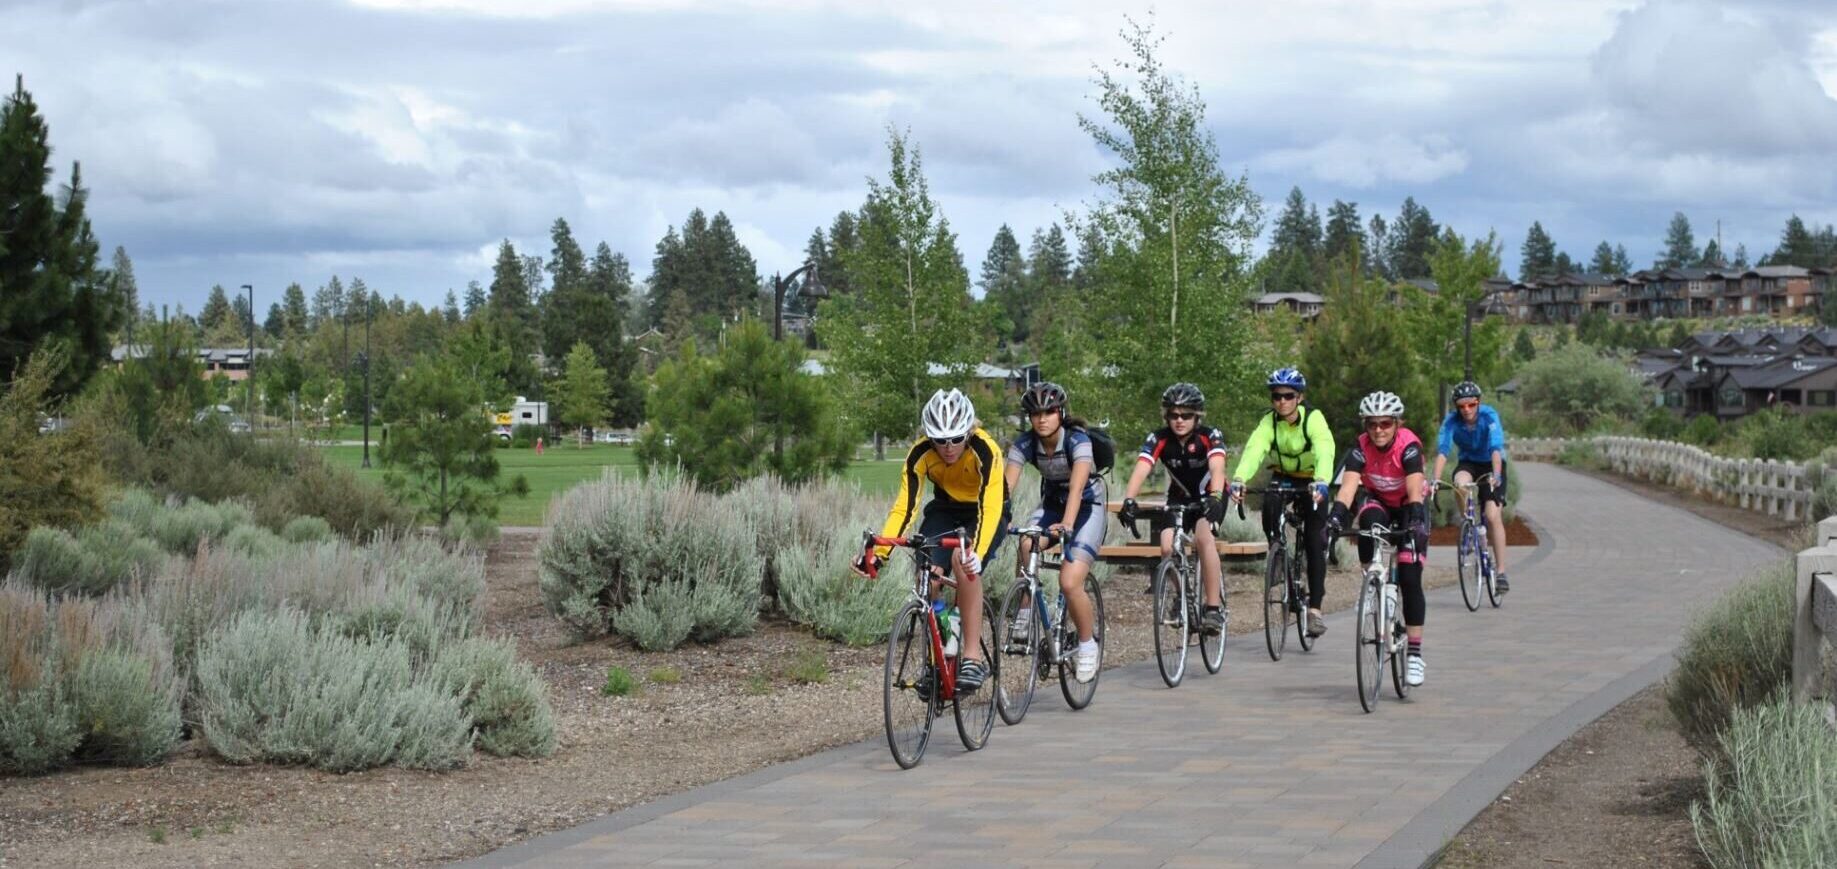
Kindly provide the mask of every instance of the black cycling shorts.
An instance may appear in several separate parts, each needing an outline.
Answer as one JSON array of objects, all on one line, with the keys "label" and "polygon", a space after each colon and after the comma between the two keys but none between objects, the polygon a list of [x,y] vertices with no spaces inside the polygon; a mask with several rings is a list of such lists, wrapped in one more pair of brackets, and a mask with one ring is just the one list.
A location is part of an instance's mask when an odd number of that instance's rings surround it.
[{"label": "black cycling shorts", "polygon": [[[974,534],[978,512],[975,505],[967,505],[933,498],[924,509],[918,533],[928,539],[947,534],[961,527],[967,536]],[[985,571],[993,561],[1007,535],[1006,531],[1010,523],[1010,505],[1004,502],[1002,515],[988,555],[984,559]],[[952,551],[939,548],[928,551],[931,563],[948,570],[951,564]],[[966,541],[973,545],[974,539]]]},{"label": "black cycling shorts", "polygon": [[1492,474],[1491,462],[1474,462],[1462,461],[1457,464],[1456,473],[1467,472],[1474,480],[1478,481],[1478,494],[1482,504],[1490,501],[1498,504],[1502,509],[1505,505],[1505,495],[1509,470],[1506,462],[1502,459],[1500,473],[1497,480],[1481,480],[1481,476]]}]

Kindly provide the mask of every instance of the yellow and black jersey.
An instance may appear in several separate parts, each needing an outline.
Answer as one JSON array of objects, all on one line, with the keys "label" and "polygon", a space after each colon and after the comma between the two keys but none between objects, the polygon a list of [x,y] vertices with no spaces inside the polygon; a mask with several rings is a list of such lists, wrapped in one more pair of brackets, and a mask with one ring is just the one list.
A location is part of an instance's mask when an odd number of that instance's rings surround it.
[{"label": "yellow and black jersey", "polygon": [[[904,536],[917,518],[919,498],[926,478],[933,484],[935,499],[946,507],[953,507],[974,513],[975,523],[966,527],[972,537],[978,558],[988,559],[998,537],[1007,499],[1002,451],[998,443],[984,429],[976,428],[968,437],[966,449],[954,464],[945,464],[929,438],[921,438],[912,445],[905,459],[899,492],[882,531],[882,536]],[[890,548],[884,546],[877,554],[884,559],[890,554]]]}]

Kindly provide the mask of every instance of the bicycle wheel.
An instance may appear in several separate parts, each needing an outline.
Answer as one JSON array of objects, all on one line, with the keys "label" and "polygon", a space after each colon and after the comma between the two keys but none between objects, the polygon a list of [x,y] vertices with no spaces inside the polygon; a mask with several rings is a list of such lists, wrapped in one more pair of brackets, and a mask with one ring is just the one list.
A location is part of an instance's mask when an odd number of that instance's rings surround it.
[{"label": "bicycle wheel", "polygon": [[[1226,646],[1228,625],[1215,635],[1208,635],[1199,623],[1194,626],[1199,629],[1199,646],[1202,662],[1208,674],[1216,674],[1221,670]],[[1203,589],[1195,589],[1195,604],[1204,600]],[[1221,608],[1223,603],[1223,579],[1222,574],[1220,578]]]},{"label": "bicycle wheel", "polygon": [[[1037,612],[1038,608],[1029,592],[1029,582],[1020,579],[1005,597],[997,628],[1000,633],[998,647],[1003,662],[1000,679],[997,684],[997,708],[1002,719],[1008,725],[1018,725],[1027,713],[1038,681],[1040,669],[1036,660],[1042,645],[1039,639],[1041,627]],[[1014,629],[1017,614],[1023,614],[1025,628],[1018,633]]]},{"label": "bicycle wheel", "polygon": [[[1496,581],[1497,567],[1489,558],[1486,563],[1485,580],[1487,594],[1492,607],[1499,608],[1502,604],[1502,596],[1497,592]],[[1478,541],[1480,549],[1486,546],[1482,538]]]},{"label": "bicycle wheel", "polygon": [[1304,583],[1305,579],[1304,549],[1300,546],[1301,542],[1298,538],[1289,551],[1287,574],[1288,595],[1293,602],[1291,608],[1295,615],[1295,626],[1299,642],[1304,651],[1311,651],[1316,640],[1308,634],[1307,599]]},{"label": "bicycle wheel", "polygon": [[[1059,680],[1065,700],[1072,709],[1080,710],[1088,706],[1092,699],[1102,672],[1105,635],[1105,617],[1101,589],[1095,577],[1087,574],[1084,583],[1084,589],[1092,605],[1093,615],[1093,637],[1098,644],[1098,670],[1089,683],[1078,683],[1075,677],[1075,663],[1070,660],[1062,660],[1059,665]],[[1074,649],[1079,641],[1078,633],[1068,614],[1061,618],[1061,649]]]},{"label": "bicycle wheel", "polygon": [[1158,667],[1164,681],[1170,688],[1178,686],[1183,680],[1189,627],[1184,578],[1173,559],[1165,559],[1157,567],[1154,581],[1155,593],[1153,633]]},{"label": "bicycle wheel", "polygon": [[1393,685],[1396,696],[1400,699],[1406,698],[1410,689],[1406,681],[1407,653],[1397,652],[1396,648],[1407,648],[1407,635],[1403,621],[1395,619],[1390,627],[1393,647],[1389,654],[1389,659]]},{"label": "bicycle wheel", "polygon": [[953,711],[961,741],[967,750],[974,751],[984,747],[991,732],[996,715],[996,697],[1002,674],[1002,661],[996,645],[996,631],[992,618],[992,608],[985,600],[981,615],[981,627],[978,644],[982,659],[989,668],[984,684],[974,691],[966,694],[959,688],[953,700]]},{"label": "bicycle wheel", "polygon": [[1380,592],[1377,581],[1367,578],[1356,608],[1356,672],[1359,700],[1366,713],[1375,712],[1378,693],[1382,684],[1382,669],[1387,648],[1383,640],[1386,627],[1382,623]]},{"label": "bicycle wheel", "polygon": [[1477,611],[1480,605],[1481,559],[1478,542],[1478,534],[1472,522],[1464,519],[1460,530],[1457,559],[1457,569],[1464,602],[1470,612]]},{"label": "bicycle wheel", "polygon": [[886,734],[894,759],[902,768],[909,769],[920,763],[929,740],[932,724],[940,709],[934,684],[921,690],[920,681],[931,675],[932,641],[924,604],[911,600],[896,616],[890,629],[883,681],[883,704]]},{"label": "bicycle wheel", "polygon": [[1279,661],[1285,649],[1287,625],[1289,611],[1288,588],[1285,578],[1285,538],[1278,535],[1275,539],[1275,547],[1269,552],[1266,562],[1266,580],[1264,593],[1264,628],[1267,648],[1272,661]]}]

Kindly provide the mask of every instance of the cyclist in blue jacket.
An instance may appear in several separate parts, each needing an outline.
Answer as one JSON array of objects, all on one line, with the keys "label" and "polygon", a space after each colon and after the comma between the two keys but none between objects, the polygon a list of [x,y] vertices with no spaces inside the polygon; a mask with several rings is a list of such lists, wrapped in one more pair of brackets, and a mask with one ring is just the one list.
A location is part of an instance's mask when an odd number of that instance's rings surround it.
[{"label": "cyclist in blue jacket", "polygon": [[[1438,436],[1437,455],[1431,479],[1439,482],[1449,455],[1458,452],[1454,481],[1459,486],[1490,473],[1491,479],[1479,481],[1478,492],[1493,558],[1497,591],[1502,595],[1510,589],[1505,572],[1506,541],[1502,514],[1505,498],[1507,475],[1504,432],[1497,412],[1492,406],[1481,404],[1481,388],[1471,381],[1463,381],[1454,388],[1454,408],[1443,421]],[[1464,494],[1456,489],[1460,509],[1465,511]]]}]

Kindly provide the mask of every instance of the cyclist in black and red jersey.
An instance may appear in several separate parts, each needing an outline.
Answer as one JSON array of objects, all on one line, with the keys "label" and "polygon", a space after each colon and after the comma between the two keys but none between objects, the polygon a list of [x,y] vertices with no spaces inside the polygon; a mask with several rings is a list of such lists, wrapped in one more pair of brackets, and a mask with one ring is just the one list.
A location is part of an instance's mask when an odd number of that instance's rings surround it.
[{"label": "cyclist in black and red jersey", "polygon": [[[1161,396],[1166,425],[1148,436],[1141,449],[1134,472],[1128,482],[1120,519],[1132,522],[1137,509],[1134,498],[1157,461],[1168,469],[1170,487],[1165,497],[1169,505],[1200,503],[1203,515],[1189,514],[1188,520],[1201,568],[1204,592],[1201,629],[1208,635],[1222,633],[1227,619],[1222,607],[1220,559],[1212,529],[1224,518],[1224,502],[1220,497],[1227,481],[1223,435],[1218,429],[1203,424],[1205,397],[1195,384],[1180,382],[1168,387]],[[1172,552],[1173,528],[1163,519],[1156,519],[1153,527],[1164,558]]]},{"label": "cyclist in black and red jersey", "polygon": [[[1403,403],[1397,395],[1387,392],[1375,392],[1362,399],[1359,410],[1365,430],[1347,455],[1340,487],[1328,521],[1329,533],[1336,535],[1348,527],[1354,514],[1361,530],[1379,522],[1395,530],[1410,530],[1412,540],[1397,553],[1397,579],[1400,587],[1408,640],[1406,682],[1413,687],[1424,683],[1425,669],[1421,653],[1426,604],[1422,584],[1422,567],[1427,554],[1429,526],[1425,504],[1424,447],[1417,434],[1402,425]],[[1375,555],[1373,540],[1358,538],[1360,564],[1368,569]]]}]

